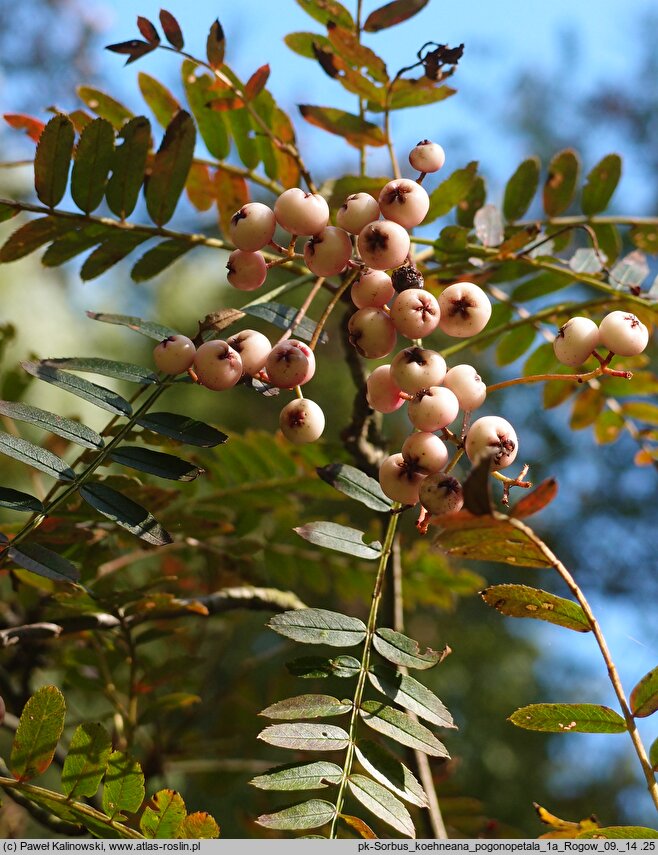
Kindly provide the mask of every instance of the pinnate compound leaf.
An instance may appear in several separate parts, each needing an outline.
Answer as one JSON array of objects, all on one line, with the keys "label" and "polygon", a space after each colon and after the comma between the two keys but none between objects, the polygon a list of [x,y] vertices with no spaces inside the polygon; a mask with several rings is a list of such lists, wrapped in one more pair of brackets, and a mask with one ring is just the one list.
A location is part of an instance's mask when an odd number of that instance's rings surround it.
[{"label": "pinnate compound leaf", "polygon": [[136,262],[131,271],[131,277],[133,281],[138,282],[146,281],[161,273],[193,248],[194,244],[176,239],[170,239],[161,242],[156,246],[150,249]]},{"label": "pinnate compound leaf", "polygon": [[314,799],[307,802],[292,806],[276,812],[259,816],[256,822],[264,827],[281,830],[290,830],[315,828],[325,825],[333,819],[335,814],[335,805],[323,800]]},{"label": "pinnate compound leaf", "polygon": [[342,750],[348,745],[349,735],[344,729],[333,725],[306,723],[297,723],[272,725],[264,729],[257,737],[263,741],[271,745],[298,751],[329,751]]},{"label": "pinnate compound leaf", "polygon": [[295,532],[304,539],[316,545],[362,558],[372,560],[379,558],[381,553],[381,544],[376,541],[366,545],[363,540],[364,533],[356,529],[327,521],[321,521],[294,528]]},{"label": "pinnate compound leaf", "polygon": [[539,567],[549,567],[549,561],[539,547],[526,532],[514,525],[515,521],[499,514],[488,516],[475,516],[465,511],[455,514],[443,516],[438,524],[441,530],[434,543],[444,553],[473,560],[500,562],[514,566]]},{"label": "pinnate compound leaf", "polygon": [[125,231],[112,235],[102,242],[86,259],[80,271],[80,276],[83,281],[91,280],[101,275],[131,253],[139,245],[150,238],[149,234]]},{"label": "pinnate compound leaf", "polygon": [[538,157],[531,157],[522,162],[509,180],[505,188],[503,207],[503,213],[506,219],[510,222],[520,219],[527,211],[534,197],[538,187],[540,176],[540,162]]},{"label": "pinnate compound leaf", "polygon": [[78,570],[71,562],[49,549],[39,544],[22,542],[19,546],[9,548],[8,555],[11,560],[18,565],[39,576],[58,582],[77,583],[80,577]]},{"label": "pinnate compound leaf", "polygon": [[25,224],[12,233],[2,246],[0,250],[0,262],[5,263],[18,260],[30,254],[45,244],[58,238],[72,227],[72,219],[62,219],[51,216],[36,218]]},{"label": "pinnate compound leaf", "polygon": [[316,469],[320,478],[340,492],[374,510],[381,512],[388,512],[392,506],[392,502],[383,492],[378,482],[358,469],[347,464],[335,463]]},{"label": "pinnate compound leaf", "polygon": [[583,190],[581,203],[583,212],[586,216],[592,216],[605,210],[619,182],[621,176],[622,162],[620,156],[614,153],[606,156],[594,166],[588,175]]},{"label": "pinnate compound leaf", "polygon": [[307,657],[301,657],[286,663],[286,667],[291,675],[305,679],[320,679],[332,676],[343,678],[349,678],[354,676],[360,671],[361,663],[353,657],[344,655],[332,659],[311,656]]},{"label": "pinnate compound leaf", "polygon": [[351,702],[342,702],[332,696],[315,694],[306,694],[283,700],[269,706],[260,712],[259,715],[273,719],[294,720],[305,718],[321,718],[346,714],[353,708]]},{"label": "pinnate compound leaf", "polygon": [[185,817],[178,833],[178,837],[184,839],[217,839],[220,835],[220,829],[214,818],[206,812],[195,812]]},{"label": "pinnate compound leaf", "polygon": [[144,178],[147,156],[151,143],[151,134],[150,121],[145,117],[140,116],[130,119],[121,129],[118,137],[124,141],[115,149],[112,162],[112,173],[107,184],[106,199],[110,210],[117,216],[123,219],[130,215],[135,207]]},{"label": "pinnate compound leaf", "polygon": [[430,223],[446,214],[468,196],[476,177],[478,162],[472,161],[465,167],[457,170],[434,189],[430,195],[430,206],[424,221],[425,224]]},{"label": "pinnate compound leaf", "polygon": [[151,798],[140,819],[140,829],[146,838],[153,839],[173,839],[178,837],[181,826],[187,814],[185,804],[180,794],[170,789],[164,789],[155,793]]},{"label": "pinnate compound leaf", "polygon": [[62,368],[76,372],[96,374],[102,376],[109,377],[143,385],[155,384],[159,383],[158,376],[153,372],[135,364],[94,357],[61,357],[41,360],[40,364],[55,368]]},{"label": "pinnate compound leaf", "polygon": [[175,17],[167,10],[161,9],[159,14],[159,18],[165,35],[170,44],[178,50],[182,50],[184,46],[184,41],[182,32],[179,24]]},{"label": "pinnate compound leaf", "polygon": [[187,482],[195,479],[204,471],[196,466],[175,456],[139,446],[127,446],[123,445],[111,453],[110,457],[114,462],[164,479]]},{"label": "pinnate compound leaf", "polygon": [[138,317],[115,314],[99,313],[87,311],[87,316],[92,319],[101,322],[125,326],[138,333],[160,342],[169,337],[180,334],[170,327],[144,320]]},{"label": "pinnate compound leaf", "polygon": [[430,668],[442,661],[448,651],[438,652],[428,648],[422,650],[418,642],[392,629],[380,627],[376,631],[372,641],[377,652],[383,657],[397,665],[423,670]]},{"label": "pinnate compound leaf", "polygon": [[105,771],[112,749],[110,736],[100,723],[86,722],[78,726],[73,735],[63,767],[61,781],[64,794],[70,798],[83,796],[92,797],[96,794]]},{"label": "pinnate compound leaf", "polygon": [[[259,318],[281,329],[286,330],[290,328],[295,320],[299,310],[292,307],[272,301],[269,301],[243,307],[243,311],[251,316]],[[305,317],[294,327],[294,337],[307,341],[311,340],[316,328],[316,323]],[[328,340],[326,333],[322,332],[319,341],[325,344]]]},{"label": "pinnate compound leaf", "polygon": [[128,755],[115,750],[109,757],[104,783],[102,800],[103,810],[113,819],[118,818],[123,811],[134,813],[139,810],[145,796],[144,776],[139,763]]},{"label": "pinnate compound leaf", "polygon": [[580,632],[590,632],[591,627],[581,607],[576,603],[542,590],[522,585],[504,584],[489,587],[481,592],[481,596],[487,604],[503,614],[514,617],[538,619]]},{"label": "pinnate compound leaf", "polygon": [[630,697],[630,704],[632,713],[636,717],[645,717],[649,716],[658,710],[658,667],[649,672],[637,683],[632,691]]},{"label": "pinnate compound leaf", "polygon": [[25,371],[37,378],[84,399],[98,407],[119,416],[129,416],[132,412],[131,406],[122,396],[106,388],[93,383],[85,379],[42,363],[26,362],[21,364]]},{"label": "pinnate compound leaf", "polygon": [[427,807],[428,803],[427,796],[421,785],[410,770],[401,762],[377,743],[367,740],[359,740],[355,749],[358,761],[370,775],[405,800],[420,807]]},{"label": "pinnate compound leaf", "polygon": [[391,738],[401,744],[435,757],[450,757],[445,747],[428,728],[413,719],[405,713],[377,701],[363,701],[360,711],[361,716],[366,724],[374,730]]},{"label": "pinnate compound leaf", "polygon": [[11,773],[18,781],[27,781],[43,773],[51,764],[56,747],[64,727],[66,708],[64,697],[59,689],[54,686],[43,686],[31,697],[24,706],[14,738],[9,763]]},{"label": "pinnate compound leaf", "polygon": [[647,827],[633,826],[612,826],[608,827],[600,827],[577,834],[577,839],[658,839],[658,830]]},{"label": "pinnate compound leaf", "polygon": [[49,451],[39,447],[27,440],[0,431],[0,453],[26,464],[58,480],[69,482],[75,481],[75,473],[63,459]]},{"label": "pinnate compound leaf", "polygon": [[0,507],[7,508],[14,511],[34,513],[42,513],[44,508],[43,504],[39,499],[21,491],[15,490],[10,488],[0,487]]},{"label": "pinnate compound leaf", "polygon": [[557,733],[579,732],[590,733],[620,733],[626,730],[624,719],[617,713],[606,706],[584,703],[580,704],[540,703],[519,708],[509,717],[509,721],[521,728],[529,730]]},{"label": "pinnate compound leaf", "polygon": [[355,24],[351,14],[341,3],[336,0],[297,0],[298,5],[308,14],[314,19],[324,25],[328,24],[331,21],[349,30],[354,30]]},{"label": "pinnate compound leaf", "polygon": [[356,799],[368,810],[396,830],[409,837],[415,838],[415,827],[407,809],[393,794],[378,782],[359,774],[351,774],[348,780],[348,787]]},{"label": "pinnate compound leaf", "polygon": [[139,72],[138,79],[140,91],[146,103],[153,113],[156,119],[160,125],[166,128],[180,109],[180,105],[168,88],[155,78],[143,72]]},{"label": "pinnate compound leaf", "polygon": [[551,217],[557,216],[565,211],[573,201],[575,195],[580,169],[580,164],[577,154],[572,149],[565,149],[554,156],[549,164],[548,173],[543,192],[543,202],[546,213]]},{"label": "pinnate compound leaf", "polygon": [[268,626],[278,633],[301,643],[316,644],[325,644],[338,647],[344,647],[355,646],[364,640],[366,633],[366,626],[361,620],[335,612],[322,609],[298,609],[284,612],[273,616],[269,622]]},{"label": "pinnate compound leaf", "polygon": [[392,0],[392,1],[370,13],[365,22],[363,28],[366,32],[376,32],[394,26],[407,20],[415,15],[423,9],[430,0]]},{"label": "pinnate compound leaf", "polygon": [[45,205],[49,207],[55,207],[63,198],[67,185],[75,135],[74,129],[70,120],[64,114],[56,114],[46,125],[39,139],[35,155],[34,164],[35,187],[38,198]]},{"label": "pinnate compound leaf", "polygon": [[106,119],[98,118],[86,125],[78,143],[71,178],[71,194],[74,202],[82,211],[88,214],[95,210],[102,202],[108,176],[113,159],[115,134],[112,126]]},{"label": "pinnate compound leaf", "polygon": [[543,480],[534,490],[524,495],[511,509],[511,515],[519,519],[526,518],[539,512],[554,500],[557,494],[558,488],[557,482],[554,477]]},{"label": "pinnate compound leaf", "polygon": [[386,142],[384,134],[379,126],[356,115],[334,108],[309,105],[299,105],[300,114],[311,124],[331,133],[342,137],[351,145],[355,147],[366,146],[383,146]]},{"label": "pinnate compound leaf", "polygon": [[228,440],[228,436],[215,428],[204,423],[179,414],[164,412],[152,412],[137,420],[137,424],[148,430],[170,438],[179,442],[200,447],[213,447],[224,443]]},{"label": "pinnate compound leaf", "polygon": [[434,693],[412,677],[401,674],[385,666],[375,664],[368,673],[369,679],[374,688],[401,706],[433,724],[449,728],[455,728],[453,718],[445,706]]},{"label": "pinnate compound leaf", "polygon": [[172,217],[181,194],[184,188],[186,179],[193,160],[196,134],[195,126],[191,116],[185,110],[180,110],[168,125],[160,147],[154,158],[151,173],[145,194],[148,213],[155,224],[161,226],[168,222]]},{"label": "pinnate compound leaf", "polygon": [[173,542],[171,535],[163,529],[154,517],[144,508],[121,493],[99,482],[90,482],[80,488],[80,494],[84,500],[100,513],[122,527],[149,543],[158,546]]},{"label": "pinnate compound leaf", "polygon": [[253,786],[263,790],[282,791],[309,790],[326,788],[330,784],[338,784],[342,776],[342,769],[335,764],[327,761],[317,761],[312,763],[298,764],[289,764],[277,767],[260,776],[253,778],[249,783]]},{"label": "pinnate compound leaf", "polygon": [[51,413],[47,411],[18,402],[12,402],[0,401],[0,414],[16,420],[27,422],[84,447],[98,449],[104,446],[102,437],[96,432],[80,423]]},{"label": "pinnate compound leaf", "polygon": [[220,68],[224,62],[225,49],[226,43],[224,31],[220,22],[217,18],[211,26],[207,39],[206,48],[207,59],[211,67],[216,70]]}]

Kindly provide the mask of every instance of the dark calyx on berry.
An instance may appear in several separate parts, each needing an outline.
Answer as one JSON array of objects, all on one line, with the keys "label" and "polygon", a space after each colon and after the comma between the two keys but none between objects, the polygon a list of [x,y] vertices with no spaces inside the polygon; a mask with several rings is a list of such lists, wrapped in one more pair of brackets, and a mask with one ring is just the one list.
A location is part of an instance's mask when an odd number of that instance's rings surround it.
[{"label": "dark calyx on berry", "polygon": [[465,319],[469,318],[469,309],[474,308],[476,304],[473,301],[466,297],[462,297],[458,299],[453,299],[450,303],[448,311],[448,316],[453,317],[458,315]]},{"label": "dark calyx on berry", "polygon": [[424,278],[421,272],[417,268],[405,265],[394,270],[391,276],[393,286],[398,293],[413,288],[421,289],[424,288]]},{"label": "dark calyx on berry", "polygon": [[376,226],[369,230],[365,237],[366,248],[371,252],[375,252],[378,250],[386,250],[389,242],[389,235]]}]

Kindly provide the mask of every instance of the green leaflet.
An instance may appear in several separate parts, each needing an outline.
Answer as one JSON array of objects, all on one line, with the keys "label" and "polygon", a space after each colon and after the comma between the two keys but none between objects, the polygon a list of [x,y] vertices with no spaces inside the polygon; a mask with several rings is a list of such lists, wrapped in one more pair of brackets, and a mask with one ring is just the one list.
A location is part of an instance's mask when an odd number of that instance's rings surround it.
[{"label": "green leaflet", "polygon": [[576,603],[536,588],[521,585],[504,584],[489,587],[480,593],[485,602],[503,614],[514,617],[538,619],[580,632],[591,632],[591,626],[580,606]]},{"label": "green leaflet", "polygon": [[265,790],[282,791],[316,789],[326,788],[330,784],[338,784],[342,776],[342,769],[334,763],[323,761],[317,761],[311,763],[280,766],[252,779],[249,783],[253,786]]},{"label": "green leaflet", "polygon": [[184,801],[180,795],[171,789],[165,789],[157,792],[152,796],[140,819],[140,829],[147,838],[171,839],[179,837],[179,831],[187,813]]},{"label": "green leaflet", "polygon": [[311,644],[324,644],[340,647],[347,647],[357,645],[364,640],[366,633],[366,626],[361,620],[323,609],[302,609],[284,612],[273,616],[268,625],[272,629],[280,634],[299,642]]},{"label": "green leaflet", "polygon": [[100,723],[87,722],[78,726],[74,732],[62,770],[62,788],[65,794],[70,797],[77,797],[84,796],[93,797],[96,793],[106,769],[112,748],[110,736]]},{"label": "green leaflet", "polygon": [[83,447],[97,449],[103,447],[104,443],[100,435],[83,424],[51,413],[42,409],[17,402],[0,401],[0,414],[16,420],[27,422],[64,438]]},{"label": "green leaflet", "polygon": [[8,555],[13,562],[27,570],[45,578],[58,582],[77,583],[80,577],[78,570],[71,562],[46,547],[34,542],[21,542],[18,546],[9,548]]},{"label": "green leaflet", "polygon": [[428,728],[396,709],[377,701],[364,701],[361,706],[360,713],[362,718],[369,727],[393,739],[403,745],[436,757],[449,757],[447,750]]},{"label": "green leaflet", "polygon": [[346,714],[352,709],[352,704],[348,701],[342,702],[330,695],[305,694],[280,701],[265,708],[259,715],[272,719],[293,720],[304,718],[321,718]]},{"label": "green leaflet", "polygon": [[381,556],[381,544],[377,541],[367,544],[363,542],[364,533],[358,530],[332,522],[320,521],[293,528],[295,532],[304,539],[316,545],[348,554],[360,558],[375,560]]},{"label": "green leaflet", "polygon": [[109,758],[104,783],[102,801],[103,809],[112,819],[120,817],[123,811],[134,813],[140,808],[145,795],[144,778],[140,764],[129,756],[119,751],[114,751]]},{"label": "green leaflet", "polygon": [[27,440],[0,431],[0,454],[4,454],[43,472],[58,480],[70,482],[75,479],[75,473],[63,459],[52,453],[35,445]]},{"label": "green leaflet", "polygon": [[185,184],[188,173],[192,164],[196,135],[195,125],[189,113],[181,109],[168,125],[160,147],[154,157],[151,173],[145,194],[148,213],[155,224],[161,227],[171,219]]},{"label": "green leaflet", "polygon": [[66,704],[61,691],[54,686],[45,686],[40,689],[28,700],[23,709],[14,738],[9,763],[12,775],[19,781],[26,781],[46,771],[52,761],[56,747],[64,727]]},{"label": "green leaflet", "polygon": [[269,814],[259,816],[256,822],[264,827],[281,830],[286,830],[316,828],[326,824],[332,820],[335,814],[335,805],[323,800],[315,799]]},{"label": "green leaflet", "polygon": [[73,148],[75,133],[71,121],[64,114],[56,114],[46,125],[39,139],[35,155],[34,164],[35,187],[38,198],[45,205],[49,207],[55,207],[62,199],[66,190]]},{"label": "green leaflet", "polygon": [[22,366],[28,373],[57,387],[69,392],[89,402],[102,409],[119,416],[129,416],[133,413],[130,404],[120,395],[104,387],[99,386],[84,379],[41,363],[23,362]]},{"label": "green leaflet", "polygon": [[335,463],[317,469],[318,474],[321,478],[340,492],[360,502],[366,506],[376,511],[383,512],[389,511],[392,506],[392,502],[383,492],[377,481],[354,467],[345,464]]},{"label": "green leaflet", "polygon": [[401,833],[411,838],[415,838],[415,828],[407,808],[387,789],[378,782],[359,774],[351,774],[348,780],[349,789],[356,799],[373,814]]},{"label": "green leaflet", "polygon": [[171,535],[163,529],[151,514],[144,508],[121,493],[99,482],[89,482],[79,489],[81,497],[96,510],[114,522],[147,542],[157,546],[173,542]]},{"label": "green leaflet", "polygon": [[88,214],[95,210],[102,202],[108,176],[113,159],[115,134],[112,126],[106,119],[98,118],[88,124],[81,133],[71,176],[71,194],[74,202],[82,211]]},{"label": "green leaflet", "polygon": [[515,711],[509,718],[512,723],[524,729],[555,733],[583,732],[588,733],[621,733],[627,729],[623,718],[610,708],[600,705],[583,703],[579,704],[541,703],[525,706]]}]

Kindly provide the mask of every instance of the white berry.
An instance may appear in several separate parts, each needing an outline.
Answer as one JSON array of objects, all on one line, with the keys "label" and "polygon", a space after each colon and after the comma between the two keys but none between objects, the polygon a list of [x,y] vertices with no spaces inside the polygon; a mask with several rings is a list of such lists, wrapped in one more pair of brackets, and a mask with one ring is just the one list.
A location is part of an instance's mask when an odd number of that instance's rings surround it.
[{"label": "white berry", "polygon": [[304,251],[305,262],[311,272],[318,276],[326,277],[336,275],[344,270],[352,254],[352,244],[348,233],[341,228],[327,226],[318,234],[313,237],[305,244]]},{"label": "white berry", "polygon": [[384,217],[395,222],[408,229],[419,225],[424,219],[429,209],[429,197],[425,189],[414,181],[407,179],[396,179],[386,184],[379,195],[379,206]]},{"label": "white berry", "polygon": [[322,409],[314,401],[304,398],[294,400],[285,405],[281,411],[279,419],[280,428],[287,439],[295,444],[304,444],[316,441],[324,431],[325,419]]},{"label": "white berry", "polygon": [[257,374],[264,366],[272,347],[268,338],[258,331],[247,329],[235,334],[227,339],[227,343],[241,356],[243,372],[252,376]]},{"label": "white berry", "polygon": [[192,365],[194,361],[196,350],[194,343],[187,337],[182,335],[173,335],[165,339],[154,348],[153,354],[154,362],[158,370],[168,374],[175,375],[187,371]]},{"label": "white berry", "polygon": [[383,271],[368,269],[361,274],[359,278],[351,287],[351,298],[357,308],[365,308],[370,306],[381,307],[388,303],[396,293],[390,276]]},{"label": "white berry", "polygon": [[441,169],[445,162],[445,153],[442,147],[438,144],[426,139],[419,142],[411,151],[409,155],[409,161],[412,167],[422,173],[432,173]]},{"label": "white berry", "polygon": [[472,283],[460,282],[449,286],[441,293],[438,300],[441,313],[439,324],[440,329],[448,335],[461,338],[472,336],[482,331],[488,322],[492,311],[491,303],[485,292],[478,286]]},{"label": "white berry", "polygon": [[397,453],[386,458],[381,465],[379,471],[379,481],[383,491],[389,498],[404,505],[415,505],[419,500],[419,490],[421,482],[425,476],[405,461],[401,454]]},{"label": "white berry", "polygon": [[405,392],[413,394],[431,386],[439,386],[443,381],[446,374],[446,363],[443,357],[437,352],[416,346],[412,346],[400,351],[394,358],[391,364],[391,375],[395,383]]},{"label": "white berry", "polygon": [[648,344],[649,334],[647,327],[632,313],[617,310],[610,313],[604,317],[599,326],[600,343],[613,353],[622,356],[634,356],[642,353]]},{"label": "white berry", "polygon": [[236,385],[243,373],[242,362],[239,354],[224,340],[213,340],[204,343],[197,350],[194,362],[195,371],[201,384],[210,389],[218,391],[224,390]]},{"label": "white berry", "polygon": [[456,419],[459,411],[459,401],[452,391],[443,387],[432,386],[416,393],[408,405],[408,416],[414,427],[422,431],[431,432],[444,428]]},{"label": "white berry", "polygon": [[226,266],[228,271],[227,278],[230,284],[238,290],[251,291],[260,287],[265,281],[267,274],[267,267],[265,259],[260,252],[246,252],[239,249],[231,252]]},{"label": "white berry", "polygon": [[274,211],[277,222],[287,231],[294,235],[314,235],[319,233],[327,226],[329,219],[329,208],[325,199],[318,194],[305,193],[301,188],[290,188],[282,193],[278,198],[274,206]]},{"label": "white berry", "polygon": [[416,289],[412,288],[404,291],[397,296],[391,307],[391,318],[399,334],[411,339],[423,338],[433,332],[439,324],[440,314],[439,304],[433,295],[423,289]]},{"label": "white berry", "polygon": [[276,219],[273,211],[263,203],[257,202],[251,202],[242,206],[232,217],[229,228],[230,239],[238,249],[249,252],[257,251],[269,244],[273,237],[276,225]]},{"label": "white berry", "polygon": [[315,358],[313,353],[307,345],[296,340],[288,340],[279,343],[272,349],[265,362],[265,369],[271,384],[280,388],[292,388],[306,383],[312,378],[315,372]]},{"label": "white berry", "polygon": [[384,270],[401,266],[407,257],[410,249],[410,240],[408,232],[400,225],[389,220],[382,220],[370,223],[363,228],[357,239],[357,246],[362,260],[368,267],[380,270]]},{"label": "white berry", "polygon": [[405,399],[400,394],[401,390],[391,377],[391,368],[387,365],[380,365],[370,374],[366,382],[366,394],[368,403],[373,410],[382,413],[390,413],[395,411],[403,405]]},{"label": "white berry", "polygon": [[419,431],[411,434],[407,437],[402,446],[401,453],[406,462],[425,473],[434,473],[442,470],[448,461],[449,453],[445,443],[432,432]]},{"label": "white berry", "polygon": [[592,353],[599,343],[599,330],[597,326],[591,319],[584,317],[574,317],[567,321],[558,331],[553,343],[554,352],[557,359],[563,364],[574,367],[582,365]]},{"label": "white berry", "polygon": [[463,507],[464,501],[463,490],[459,481],[445,472],[437,472],[430,475],[422,482],[419,493],[420,502],[431,515],[441,515],[458,512]]},{"label": "white berry", "polygon": [[338,210],[336,216],[336,222],[339,227],[353,234],[357,234],[368,224],[378,219],[381,214],[377,200],[365,191],[348,196],[343,204]]},{"label": "white berry", "polygon": [[368,307],[359,310],[352,315],[348,323],[349,341],[361,355],[367,358],[381,358],[388,355],[394,348],[397,337],[395,327],[387,314],[379,308]]},{"label": "white berry", "polygon": [[465,442],[465,451],[470,461],[476,464],[484,453],[493,457],[493,468],[497,470],[509,466],[516,458],[518,451],[518,442],[516,434],[511,424],[501,417],[495,416],[485,416],[475,421],[469,428]]},{"label": "white berry", "polygon": [[459,364],[448,370],[443,381],[443,385],[453,391],[459,401],[460,409],[470,412],[481,406],[486,399],[487,389],[485,384],[473,366],[466,364]]}]

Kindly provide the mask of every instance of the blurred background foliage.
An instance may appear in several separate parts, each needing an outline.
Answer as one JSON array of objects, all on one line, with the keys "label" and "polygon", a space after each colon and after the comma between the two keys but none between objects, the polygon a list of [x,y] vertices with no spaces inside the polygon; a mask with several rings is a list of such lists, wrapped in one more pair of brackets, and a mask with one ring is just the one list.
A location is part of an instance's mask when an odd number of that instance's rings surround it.
[{"label": "blurred background foliage", "polygon": [[[612,702],[590,637],[564,639],[559,628],[505,621],[475,595],[487,582],[527,582],[528,571],[448,564],[417,539],[411,519],[402,528],[408,633],[435,647],[448,643],[455,652],[426,679],[453,713],[460,729],[447,739],[453,761],[433,764],[449,828],[455,835],[534,836],[541,832],[531,801],[573,820],[596,812],[605,823],[652,824],[651,809],[628,748],[614,737],[574,735],[553,738],[517,730],[506,719],[516,707],[541,700]],[[242,388],[220,398],[205,390],[181,388],[168,392],[168,406],[218,425],[232,437],[227,445],[186,455],[207,470],[206,477],[172,490],[116,473],[181,541],[153,556],[120,532],[88,523],[83,509],[43,529],[45,543],[67,544],[67,557],[83,564],[83,579],[100,573],[107,596],[131,598],[138,587],[185,597],[203,596],[222,587],[250,584],[293,590],[306,603],[364,616],[372,587],[372,566],[308,547],[291,530],[296,523],[330,516],[380,536],[369,515],[319,481],[313,467],[348,457],[338,441],[353,399],[334,318],[313,385],[315,398],[331,404],[326,441],[307,450],[293,450],[274,436],[279,407]],[[419,137],[432,136],[444,144],[454,167],[480,156],[496,198],[520,158],[536,152],[545,164],[554,151],[570,144],[581,151],[589,168],[606,151],[619,151],[629,169],[612,211],[655,214],[658,191],[656,139],[656,57],[649,3],[624,12],[606,3],[602,22],[627,34],[622,56],[603,62],[605,51],[568,16],[546,28],[550,60],[523,67],[516,50],[533,21],[523,20],[508,42],[469,39],[470,15],[453,11],[445,32],[434,2],[420,23],[438,41],[464,41],[468,50],[453,83],[462,92],[448,103],[418,110],[413,129],[398,118],[400,156]],[[272,808],[272,795],[248,788],[246,781],[281,758],[257,740],[257,711],[281,696],[314,690],[285,672],[292,646],[264,629],[264,614],[237,613],[148,624],[137,636],[143,695],[138,754],[152,785],[180,788],[189,805],[212,812],[227,838],[254,835],[253,817]],[[590,430],[575,432],[569,427],[569,406],[543,411],[539,388],[512,389],[496,400],[496,410],[514,422],[534,482],[555,474],[560,484],[559,500],[543,513],[537,526],[594,600],[628,686],[655,664],[658,640],[653,608],[656,585],[655,468],[632,466],[636,445],[625,435],[612,445],[596,445]],[[20,359],[65,355],[99,355],[150,364],[150,346],[124,330],[84,320],[84,309],[138,314],[191,332],[199,318],[241,297],[226,286],[221,253],[201,249],[146,285],[134,286],[122,265],[90,284],[80,285],[75,266],[44,271],[33,256],[0,269],[0,398],[19,398],[83,417],[92,428],[106,423],[101,413],[60,397],[55,389],[22,389],[27,380],[15,367]],[[133,12],[124,4],[0,0],[0,97],[4,110],[42,112],[49,103],[72,108],[76,82],[97,83],[142,110],[134,85],[135,74],[102,56],[100,45],[129,36]],[[0,667],[0,694],[17,705],[42,681],[60,684],[74,719],[112,718],[100,656],[119,684],[125,677],[126,650],[119,637],[98,633],[92,644],[77,635],[4,651]],[[300,96],[299,68],[311,75],[320,104],[329,81],[259,31],[258,3],[250,3],[234,19],[218,10],[240,65],[252,47],[270,43],[282,104],[289,109]],[[308,127],[299,133],[307,160],[321,178],[355,171],[355,154]],[[0,618],[11,624],[15,608],[28,620],[40,617],[48,583],[14,589],[6,573],[0,579]],[[0,813],[2,836],[45,834],[6,801]],[[0,169],[0,196],[30,197],[30,171]],[[488,383],[517,375],[522,360],[500,369],[488,349],[473,357]],[[213,215],[180,206],[176,227],[213,233]],[[2,458],[0,482],[40,493],[40,475],[30,485],[20,467]],[[31,143],[2,128],[3,160],[31,157]],[[143,67],[176,87],[177,60]],[[406,430],[404,415],[387,418],[386,431],[395,449]],[[203,44],[200,9],[186,29],[190,43]],[[58,617],[66,612],[68,595],[55,594],[47,613]],[[420,47],[421,30],[409,30],[404,59]],[[299,28],[293,7],[280,23],[283,32]],[[373,174],[387,174],[379,152],[373,154]],[[557,591],[549,575],[535,583]],[[493,61],[499,74],[493,86],[488,67]],[[17,518],[6,512],[0,518],[10,527]],[[4,238],[16,224],[0,226]]]}]

